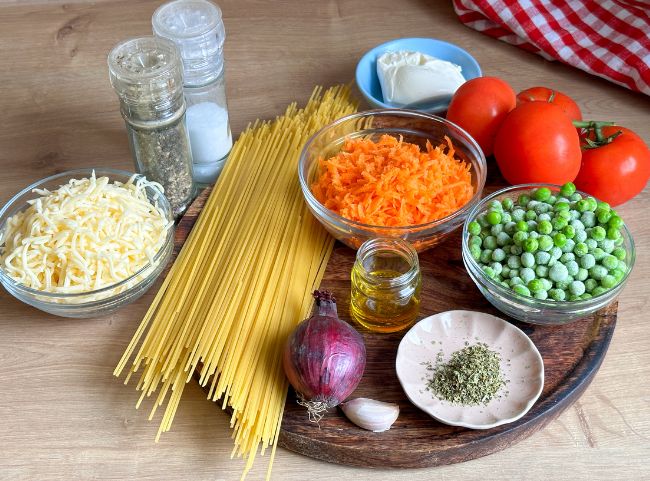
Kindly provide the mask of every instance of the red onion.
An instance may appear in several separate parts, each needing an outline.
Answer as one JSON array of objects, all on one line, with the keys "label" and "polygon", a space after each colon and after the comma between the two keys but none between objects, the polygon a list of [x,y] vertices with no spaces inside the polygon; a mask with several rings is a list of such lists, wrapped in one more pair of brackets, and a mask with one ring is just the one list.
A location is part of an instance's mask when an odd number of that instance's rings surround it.
[{"label": "red onion", "polygon": [[315,291],[314,295],[318,309],[317,314],[301,322],[289,337],[286,344],[283,359],[284,370],[291,384],[298,394],[300,404],[307,407],[310,420],[316,422],[321,419],[324,411],[339,404],[353,392],[361,380],[364,371],[366,358],[366,349],[361,335],[347,323],[338,318],[335,300],[328,291]]}]

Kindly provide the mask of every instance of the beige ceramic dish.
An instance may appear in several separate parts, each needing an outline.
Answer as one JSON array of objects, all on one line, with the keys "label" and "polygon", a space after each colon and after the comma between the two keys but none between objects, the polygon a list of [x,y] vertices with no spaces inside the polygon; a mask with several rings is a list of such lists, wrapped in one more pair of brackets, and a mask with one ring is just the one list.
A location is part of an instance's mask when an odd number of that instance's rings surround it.
[{"label": "beige ceramic dish", "polygon": [[[439,313],[421,320],[408,331],[399,345],[396,361],[396,371],[401,384],[411,402],[442,423],[476,429],[486,429],[515,421],[525,415],[541,394],[544,383],[544,367],[542,359],[536,347],[524,332],[502,319],[488,314],[472,311],[457,310]],[[443,362],[448,362],[452,353],[465,347],[466,341],[472,344],[482,342],[501,355],[501,368],[505,378],[511,381],[500,391],[498,396],[486,405],[472,406],[454,405],[436,398],[426,387],[426,381],[431,375],[426,363],[433,364],[439,351],[443,351]]]}]

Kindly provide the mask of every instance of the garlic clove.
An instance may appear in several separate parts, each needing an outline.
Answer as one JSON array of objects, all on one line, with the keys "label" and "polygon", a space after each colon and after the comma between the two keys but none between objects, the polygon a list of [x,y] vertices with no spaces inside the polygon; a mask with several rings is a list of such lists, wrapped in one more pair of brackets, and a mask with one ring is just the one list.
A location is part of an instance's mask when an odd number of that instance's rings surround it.
[{"label": "garlic clove", "polygon": [[399,406],[396,404],[388,403],[366,398],[356,398],[340,405],[342,410],[348,419],[359,427],[375,432],[382,432],[388,430],[399,416]]}]

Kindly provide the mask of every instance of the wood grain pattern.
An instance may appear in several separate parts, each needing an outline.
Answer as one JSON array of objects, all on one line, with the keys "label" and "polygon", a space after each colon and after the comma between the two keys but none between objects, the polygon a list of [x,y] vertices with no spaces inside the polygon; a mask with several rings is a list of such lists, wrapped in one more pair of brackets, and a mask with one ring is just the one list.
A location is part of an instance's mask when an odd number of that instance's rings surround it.
[{"label": "wood grain pattern", "polygon": [[[450,426],[437,422],[410,403],[401,387],[395,371],[396,352],[404,333],[380,334],[371,332],[350,320],[348,309],[350,302],[350,273],[355,257],[355,251],[337,242],[320,287],[333,292],[337,300],[339,316],[353,325],[363,335],[367,351],[367,360],[363,379],[350,398],[363,397],[399,404],[400,416],[388,432],[374,433],[355,427],[338,409],[329,411],[318,425],[308,422],[305,409],[297,404],[295,393],[291,390],[286,403],[279,441],[279,445],[304,455],[325,461],[353,466],[403,468],[425,467],[459,463],[491,454],[509,447],[541,429],[577,401],[594,377],[604,358],[615,329],[617,304],[613,303],[592,316],[562,327],[536,326],[514,321],[491,306],[480,293],[467,274],[463,265],[460,246],[460,228],[448,238],[419,256],[422,275],[422,292],[420,318],[447,310],[464,309],[488,312],[513,322],[529,336],[538,348],[544,360],[545,380],[542,395],[529,412],[516,422],[487,430],[474,430]],[[176,250],[180,249],[196,220],[210,192],[207,188],[194,202],[178,225],[175,242]],[[492,176],[491,181],[500,181],[499,176]],[[495,189],[493,184],[487,190]]]},{"label": "wood grain pattern", "polygon": [[[154,444],[159,418],[148,421],[148,409],[134,410],[138,394],[111,374],[153,297],[155,289],[114,315],[88,320],[54,318],[22,304],[0,288],[0,481],[142,480],[155,481],[208,481],[239,480],[243,462],[230,459],[232,444],[227,416],[220,414],[195,382],[186,388],[171,432]],[[305,102],[315,85],[351,81],[358,58],[375,45],[400,36],[434,37],[457,44],[473,54],[486,74],[507,79],[516,91],[536,85],[549,85],[575,98],[586,118],[618,120],[650,143],[650,97],[639,95],[605,81],[494,40],[461,25],[455,17],[450,0],[219,0],[227,32],[225,48],[228,101],[234,137],[254,118],[268,119],[282,113],[290,101]],[[0,204],[34,180],[71,168],[101,166],[133,169],[117,99],[109,84],[106,57],[112,46],[122,39],[151,33],[151,14],[162,0],[113,0],[64,2],[60,0],[0,0],[0,84],[2,112],[0,119]],[[273,481],[336,480],[377,481],[522,479],[539,480],[650,480],[650,331],[647,320],[650,303],[650,224],[648,220],[649,188],[619,210],[633,233],[638,249],[635,269],[619,300],[618,322],[609,350],[595,379],[580,399],[543,430],[504,451],[466,463],[416,470],[367,470],[320,462],[281,448],[277,453],[272,476]],[[268,456],[260,457],[247,479],[256,481],[265,479]]]}]

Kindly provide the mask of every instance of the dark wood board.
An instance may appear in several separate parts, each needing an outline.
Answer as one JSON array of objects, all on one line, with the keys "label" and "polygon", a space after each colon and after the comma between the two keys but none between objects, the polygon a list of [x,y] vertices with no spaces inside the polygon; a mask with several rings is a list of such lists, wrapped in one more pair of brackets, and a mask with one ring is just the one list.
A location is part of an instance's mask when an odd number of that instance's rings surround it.
[{"label": "dark wood board", "polygon": [[[297,405],[294,392],[289,391],[279,441],[280,446],[307,456],[334,463],[373,468],[413,468],[459,463],[503,450],[543,428],[577,400],[589,385],[599,368],[608,348],[616,324],[617,304],[613,304],[592,316],[564,326],[553,327],[535,326],[514,321],[495,309],[486,301],[465,272],[460,252],[460,231],[456,231],[442,243],[420,255],[423,282],[420,318],[454,308],[487,312],[508,319],[530,336],[544,358],[545,384],[540,398],[526,415],[516,422],[487,430],[474,430],[444,425],[433,419],[410,403],[403,392],[396,375],[394,362],[398,345],[404,333],[382,334],[372,333],[355,324],[364,337],[367,349],[367,363],[363,379],[352,397],[367,397],[400,405],[400,416],[391,429],[383,434],[365,431],[349,422],[337,408],[329,411],[318,426],[308,421],[304,407]],[[338,300],[339,316],[349,322],[350,272],[356,252],[337,242],[320,288],[332,290]],[[176,250],[180,249],[209,194],[207,189],[195,201],[178,225],[176,235]]]}]

